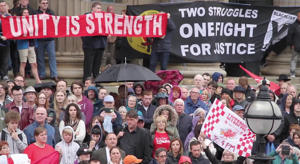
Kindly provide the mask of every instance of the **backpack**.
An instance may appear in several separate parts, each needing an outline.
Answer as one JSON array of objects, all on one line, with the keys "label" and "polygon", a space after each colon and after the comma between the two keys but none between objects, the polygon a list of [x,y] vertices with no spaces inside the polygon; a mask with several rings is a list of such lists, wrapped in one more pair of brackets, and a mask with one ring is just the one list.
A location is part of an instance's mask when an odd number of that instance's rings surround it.
[{"label": "backpack", "polygon": [[[1,132],[1,141],[6,141],[7,138],[6,137],[7,132],[3,130]],[[22,134],[18,134],[18,137],[22,142],[23,138]]]}]

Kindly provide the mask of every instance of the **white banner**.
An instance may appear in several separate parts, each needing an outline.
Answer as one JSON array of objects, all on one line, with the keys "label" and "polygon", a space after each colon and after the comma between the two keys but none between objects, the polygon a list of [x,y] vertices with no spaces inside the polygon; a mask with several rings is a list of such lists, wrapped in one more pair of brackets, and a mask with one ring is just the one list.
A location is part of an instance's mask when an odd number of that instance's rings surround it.
[{"label": "white banner", "polygon": [[216,99],[211,107],[209,112],[207,115],[202,127],[201,131],[213,141],[217,144],[224,149],[237,154],[241,156],[247,157],[251,155],[251,152],[255,135],[254,133],[250,131],[245,121],[242,119],[232,111],[225,106],[222,102]]}]

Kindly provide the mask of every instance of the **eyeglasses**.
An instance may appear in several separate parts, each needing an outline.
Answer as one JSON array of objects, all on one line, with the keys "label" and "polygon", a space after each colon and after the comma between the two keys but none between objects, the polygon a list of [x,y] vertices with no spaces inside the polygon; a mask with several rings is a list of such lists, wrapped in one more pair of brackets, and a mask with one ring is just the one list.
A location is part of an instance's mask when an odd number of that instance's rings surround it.
[{"label": "eyeglasses", "polygon": [[159,155],[161,156],[157,156],[160,158],[167,158],[167,155]]},{"label": "eyeglasses", "polygon": [[43,4],[48,4],[48,2],[42,2],[44,3],[40,3]]}]

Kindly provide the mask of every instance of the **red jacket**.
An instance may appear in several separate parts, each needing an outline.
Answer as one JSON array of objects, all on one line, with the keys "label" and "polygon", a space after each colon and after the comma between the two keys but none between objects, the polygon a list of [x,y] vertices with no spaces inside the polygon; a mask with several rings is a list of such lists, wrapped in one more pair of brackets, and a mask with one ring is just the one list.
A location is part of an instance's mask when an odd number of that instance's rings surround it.
[{"label": "red jacket", "polygon": [[[19,126],[22,131],[26,126],[30,124],[34,121],[33,116],[34,111],[32,107],[31,109],[27,104],[23,102],[22,105],[21,119],[19,123]],[[11,103],[6,105],[6,107],[9,111],[11,110],[15,111],[19,113],[19,109],[15,104],[14,102]]]}]

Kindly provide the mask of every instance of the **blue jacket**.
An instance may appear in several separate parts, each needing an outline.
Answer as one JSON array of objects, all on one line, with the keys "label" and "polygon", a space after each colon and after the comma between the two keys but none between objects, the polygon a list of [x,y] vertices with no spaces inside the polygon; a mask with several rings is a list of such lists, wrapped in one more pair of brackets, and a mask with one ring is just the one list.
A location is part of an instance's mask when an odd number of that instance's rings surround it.
[{"label": "blue jacket", "polygon": [[[17,40],[17,50],[28,49],[29,47],[29,39],[24,39],[26,40]],[[34,46],[38,45],[37,44],[36,40],[34,40]]]},{"label": "blue jacket", "polygon": [[207,111],[208,113],[209,108],[201,99],[200,101],[200,97],[195,105],[193,102],[193,100],[192,102],[190,95],[185,101],[185,108],[184,112],[187,114],[189,114],[193,113],[196,109],[200,107]]},{"label": "blue jacket", "polygon": [[[36,121],[26,127],[24,130],[24,132],[27,138],[28,145],[29,145],[35,142],[34,131],[38,126],[40,126]],[[54,147],[56,143],[55,140],[55,130],[52,126],[47,123],[46,122],[44,127],[45,127],[47,131],[47,144],[52,145],[50,146]]]}]

